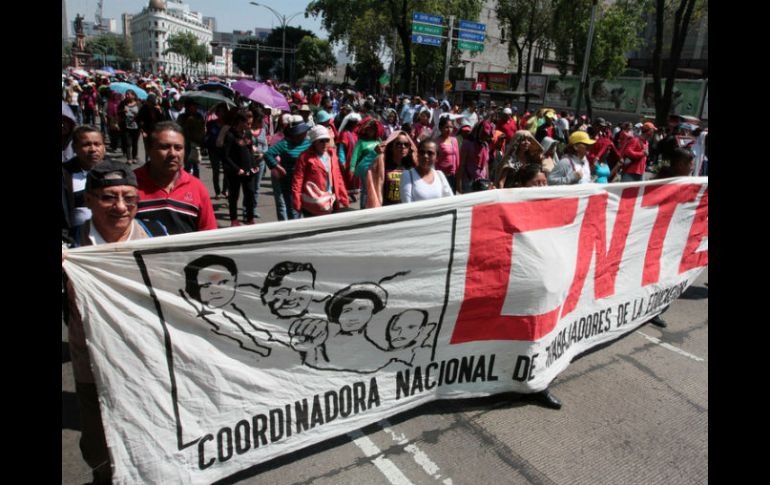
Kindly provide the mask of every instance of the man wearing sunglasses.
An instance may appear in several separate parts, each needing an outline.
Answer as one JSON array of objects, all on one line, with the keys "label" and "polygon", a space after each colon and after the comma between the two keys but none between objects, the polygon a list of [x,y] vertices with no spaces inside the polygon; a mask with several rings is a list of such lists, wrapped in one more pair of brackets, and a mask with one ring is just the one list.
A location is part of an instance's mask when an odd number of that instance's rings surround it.
[{"label": "man wearing sunglasses", "polygon": [[[142,239],[154,236],[166,235],[168,231],[159,223],[145,224],[135,219],[139,197],[136,176],[127,164],[108,160],[97,165],[88,172],[85,189],[85,201],[92,214],[91,219],[77,228],[73,246],[86,246]],[[110,483],[111,469],[98,402],[98,397],[84,333],[82,318],[75,304],[75,291],[71,282],[66,281],[66,297],[68,304],[68,338],[80,415],[81,430],[80,447],[84,459],[93,471],[94,483]],[[67,257],[64,249],[61,257]]]}]

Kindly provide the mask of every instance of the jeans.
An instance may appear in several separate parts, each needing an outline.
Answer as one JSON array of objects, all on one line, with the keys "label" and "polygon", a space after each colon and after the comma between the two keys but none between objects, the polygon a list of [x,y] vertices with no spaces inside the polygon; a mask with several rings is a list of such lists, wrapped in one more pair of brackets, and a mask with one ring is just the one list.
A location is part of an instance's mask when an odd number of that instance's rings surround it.
[{"label": "jeans", "polygon": [[236,173],[228,172],[224,176],[227,178],[229,186],[229,194],[228,198],[229,206],[229,213],[231,221],[238,220],[238,200],[241,187],[244,193],[243,200],[246,217],[246,221],[253,220],[253,215],[255,203],[255,198],[253,188],[255,175],[245,176],[240,176]]},{"label": "jeans", "polygon": [[119,129],[109,129],[109,137],[110,147],[112,151],[117,151],[119,146],[122,148],[122,137],[121,133]]},{"label": "jeans", "polygon": [[185,142],[185,149],[184,170],[197,178],[200,178],[200,170],[199,166],[200,160],[200,147],[195,143],[189,142]]},{"label": "jeans", "polygon": [[95,384],[91,383],[82,383],[76,382],[76,390],[81,426],[81,435],[79,446],[84,460],[93,471],[94,484],[110,483],[111,473],[110,459],[107,448]]},{"label": "jeans", "polygon": [[209,149],[209,159],[211,164],[213,175],[213,184],[216,196],[217,195],[228,192],[228,177],[224,174],[222,174],[222,184],[220,189],[220,174],[222,171],[222,161],[220,149],[215,148],[213,149]]},{"label": "jeans", "polygon": [[79,105],[69,105],[70,108],[72,112],[75,117],[77,126],[78,125],[83,124],[83,119],[81,111]]},{"label": "jeans", "polygon": [[[259,171],[253,177],[254,209],[258,206],[258,200],[261,182],[265,172],[266,168],[266,164],[264,160],[261,160],[258,165]],[[248,213],[246,207],[244,207],[244,220],[253,219],[256,215],[256,211],[254,210],[250,213]]]},{"label": "jeans", "polygon": [[643,179],[643,175],[641,174],[637,174],[623,173],[621,176],[621,182],[627,182],[642,181]]},{"label": "jeans", "polygon": [[271,180],[276,206],[276,215],[278,220],[284,220],[297,219],[301,218],[301,213],[293,208],[292,198],[291,183],[293,176],[293,170],[287,172],[283,177],[278,178],[271,174]]},{"label": "jeans", "polygon": [[135,129],[123,129],[122,133],[123,149],[124,154],[128,160],[133,160],[137,159],[138,153],[138,141],[140,134],[139,128]]},{"label": "jeans", "polygon": [[96,126],[95,125],[95,113],[94,109],[84,108],[83,113],[83,124]]}]

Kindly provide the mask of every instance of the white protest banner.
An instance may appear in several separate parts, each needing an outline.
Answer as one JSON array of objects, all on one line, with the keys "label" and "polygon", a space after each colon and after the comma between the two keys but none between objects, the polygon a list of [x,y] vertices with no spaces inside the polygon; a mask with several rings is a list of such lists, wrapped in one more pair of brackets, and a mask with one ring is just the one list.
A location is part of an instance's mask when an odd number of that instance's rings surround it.
[{"label": "white protest banner", "polygon": [[210,483],[256,464],[367,425],[433,400],[542,390],[579,354],[635,330],[683,293],[708,263],[708,178],[687,177],[651,182],[501,190],[314,218],[77,249],[72,251],[63,265],[73,281],[88,340],[116,483]]}]

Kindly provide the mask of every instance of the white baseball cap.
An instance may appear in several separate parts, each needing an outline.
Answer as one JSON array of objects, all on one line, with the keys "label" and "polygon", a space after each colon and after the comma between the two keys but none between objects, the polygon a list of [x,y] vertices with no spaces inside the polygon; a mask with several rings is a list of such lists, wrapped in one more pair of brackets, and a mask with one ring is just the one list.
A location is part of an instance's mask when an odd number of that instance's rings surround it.
[{"label": "white baseball cap", "polygon": [[504,108],[503,113],[507,115],[512,115],[512,110],[509,108]]}]

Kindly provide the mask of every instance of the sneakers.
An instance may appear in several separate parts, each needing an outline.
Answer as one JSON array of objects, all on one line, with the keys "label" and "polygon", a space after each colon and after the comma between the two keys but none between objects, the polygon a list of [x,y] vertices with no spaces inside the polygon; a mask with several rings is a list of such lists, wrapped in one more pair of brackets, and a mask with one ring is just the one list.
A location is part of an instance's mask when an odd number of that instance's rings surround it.
[{"label": "sneakers", "polygon": [[231,227],[241,226],[241,222],[237,220],[232,220],[231,223]]},{"label": "sneakers", "polygon": [[250,225],[251,225],[255,224],[255,220],[252,218],[253,219],[248,219],[245,224]]}]

